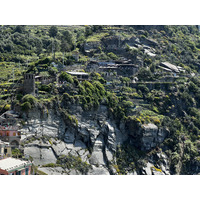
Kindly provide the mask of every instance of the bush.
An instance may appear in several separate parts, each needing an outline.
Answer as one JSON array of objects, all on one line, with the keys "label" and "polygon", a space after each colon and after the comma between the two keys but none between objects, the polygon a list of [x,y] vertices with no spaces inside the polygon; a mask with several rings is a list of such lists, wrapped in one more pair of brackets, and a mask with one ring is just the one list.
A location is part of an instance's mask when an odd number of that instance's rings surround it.
[{"label": "bush", "polygon": [[52,91],[52,87],[53,87],[52,83],[51,83],[47,85],[41,85],[39,88],[39,90],[43,91],[48,92],[48,93]]},{"label": "bush", "polygon": [[25,102],[21,104],[21,107],[23,111],[27,111],[31,109],[31,104],[29,102]]},{"label": "bush", "polygon": [[134,104],[130,101],[127,101],[123,100],[122,103],[123,107],[127,109],[127,108],[131,108]]},{"label": "bush", "polygon": [[42,166],[43,167],[53,167],[51,168],[56,167],[60,165],[53,163],[49,163]]},{"label": "bush", "polygon": [[22,99],[22,102],[28,102],[32,105],[33,105],[38,101],[33,95],[29,94],[25,95]]},{"label": "bush", "polygon": [[73,169],[77,170],[83,174],[87,174],[90,168],[91,168],[90,164],[86,163],[88,162],[83,162],[80,156],[77,156],[77,157],[70,154],[66,155],[68,156],[64,155],[60,156],[57,161],[57,165],[58,164],[65,168],[69,169]]},{"label": "bush", "polygon": [[60,76],[59,77],[60,80],[62,81],[66,81],[72,84],[74,83],[74,80],[72,76],[66,72],[61,72]]},{"label": "bush", "polygon": [[5,111],[7,111],[11,109],[11,105],[10,104],[6,104],[4,108]]},{"label": "bush", "polygon": [[107,54],[112,60],[117,60],[118,59],[118,55],[117,57],[113,52],[111,52]]},{"label": "bush", "polygon": [[138,73],[138,79],[144,81],[152,81],[153,79],[153,75],[150,70],[145,68],[141,68]]}]

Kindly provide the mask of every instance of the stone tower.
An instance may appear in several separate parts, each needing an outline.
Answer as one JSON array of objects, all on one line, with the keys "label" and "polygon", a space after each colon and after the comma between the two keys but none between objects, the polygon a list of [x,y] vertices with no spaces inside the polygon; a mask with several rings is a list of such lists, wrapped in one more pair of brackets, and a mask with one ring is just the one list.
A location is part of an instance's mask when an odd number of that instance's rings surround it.
[{"label": "stone tower", "polygon": [[35,75],[33,74],[25,74],[24,77],[24,81],[23,90],[25,94],[30,94],[35,95]]}]

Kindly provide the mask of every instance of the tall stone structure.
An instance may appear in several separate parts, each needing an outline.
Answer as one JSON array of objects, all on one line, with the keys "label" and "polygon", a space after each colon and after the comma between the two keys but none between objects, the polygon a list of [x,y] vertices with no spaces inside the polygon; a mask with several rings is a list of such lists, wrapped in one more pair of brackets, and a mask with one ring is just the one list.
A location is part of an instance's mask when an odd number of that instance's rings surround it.
[{"label": "tall stone structure", "polygon": [[23,90],[25,94],[30,94],[35,95],[35,74],[26,74],[25,73],[24,78]]}]

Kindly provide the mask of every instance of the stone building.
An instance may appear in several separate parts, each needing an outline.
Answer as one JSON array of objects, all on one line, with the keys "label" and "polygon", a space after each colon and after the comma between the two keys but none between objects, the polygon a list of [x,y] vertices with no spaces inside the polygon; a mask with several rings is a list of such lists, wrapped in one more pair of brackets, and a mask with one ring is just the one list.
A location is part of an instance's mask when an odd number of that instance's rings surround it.
[{"label": "stone building", "polygon": [[106,75],[113,74],[111,73],[116,72],[116,75],[121,76],[125,76],[129,77],[135,75],[137,72],[139,68],[137,68],[139,67],[133,64],[114,64],[116,65],[111,65],[99,67],[98,72],[101,72],[105,74],[106,72]]},{"label": "stone building", "polygon": [[24,79],[23,90],[25,94],[30,94],[35,95],[35,75],[33,74],[28,74],[28,73],[24,75]]}]

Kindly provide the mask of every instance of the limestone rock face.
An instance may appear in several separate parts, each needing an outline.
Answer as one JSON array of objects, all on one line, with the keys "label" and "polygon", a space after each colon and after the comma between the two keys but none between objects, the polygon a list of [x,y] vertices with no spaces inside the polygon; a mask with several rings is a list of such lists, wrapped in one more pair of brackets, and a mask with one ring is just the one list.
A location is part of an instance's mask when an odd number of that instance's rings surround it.
[{"label": "limestone rock face", "polygon": [[93,166],[93,168],[89,171],[88,175],[110,175],[108,170],[105,168],[101,167],[97,167]]},{"label": "limestone rock face", "polygon": [[60,167],[53,167],[55,168],[49,167],[40,167],[37,169],[49,175],[56,175],[65,174],[64,172],[63,174],[63,169]]},{"label": "limestone rock face", "polygon": [[90,164],[95,165],[106,165],[105,161],[104,160],[103,151],[104,143],[102,135],[101,137],[98,137],[97,140],[96,140],[94,145],[92,154],[90,159],[89,160]]},{"label": "limestone rock face", "polygon": [[31,146],[29,147],[25,147],[24,150],[24,154],[28,156],[31,156],[33,159],[35,165],[44,165],[50,163],[56,163],[57,158],[56,157],[51,149],[52,148],[43,148],[40,146]]},{"label": "limestone rock face", "polygon": [[139,147],[142,150],[149,150],[155,147],[159,144],[162,143],[168,134],[169,132],[168,130],[162,127],[162,128],[157,127],[155,124],[150,123],[148,124],[144,124],[139,126],[139,128],[128,133],[134,137],[134,141],[135,145]]},{"label": "limestone rock face", "polygon": [[166,137],[168,132],[162,128],[159,128],[154,124],[149,123],[149,124],[142,125],[140,130],[141,134],[141,137],[142,149],[146,150],[150,150],[151,148],[156,147],[156,145],[164,141],[165,137]]},{"label": "limestone rock face", "polygon": [[128,134],[125,134],[127,133],[121,131],[124,127],[121,126],[121,130],[120,130],[116,127],[115,123],[111,122],[113,121],[107,120],[109,121],[106,121],[103,127],[103,131],[106,136],[107,134],[107,138],[106,138],[108,149],[109,149],[114,152],[116,151],[116,146],[119,145],[123,144],[123,142],[125,142],[128,138]]},{"label": "limestone rock face", "polygon": [[[137,130],[133,130],[134,126],[129,127],[128,132],[126,125],[122,122],[117,126],[115,121],[108,118],[108,114],[106,106],[99,106],[99,109],[94,111],[82,111],[79,106],[74,106],[70,114],[76,116],[78,122],[78,126],[74,127],[64,121],[61,114],[55,112],[49,109],[49,114],[45,115],[38,111],[34,110],[26,119],[26,123],[21,130],[23,147],[25,156],[27,157],[31,156],[35,165],[40,167],[42,172],[43,171],[48,174],[67,174],[75,175],[82,174],[82,172],[75,169],[67,169],[43,167],[43,165],[51,163],[56,163],[59,157],[72,155],[86,164],[89,165],[89,170],[86,174],[118,174],[113,166],[116,164],[117,160],[115,156],[117,152],[117,147],[123,145],[126,141],[130,141],[134,138],[132,145],[138,145],[141,149],[147,151],[155,147],[164,140],[168,133],[168,131],[164,128],[160,128],[153,124],[148,124],[140,125]],[[167,159],[163,158],[166,162],[161,164],[160,167],[167,174],[168,168]],[[144,174],[152,174],[150,168],[153,163],[148,165],[143,171]],[[140,172],[131,172],[129,174],[135,174]],[[159,173],[157,170],[154,174]]]}]

